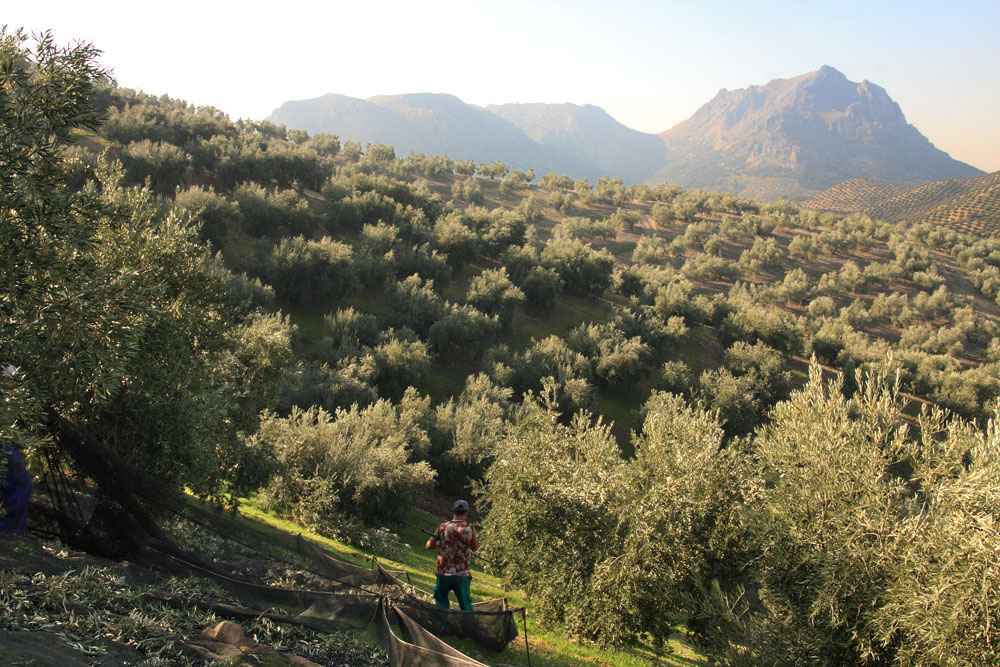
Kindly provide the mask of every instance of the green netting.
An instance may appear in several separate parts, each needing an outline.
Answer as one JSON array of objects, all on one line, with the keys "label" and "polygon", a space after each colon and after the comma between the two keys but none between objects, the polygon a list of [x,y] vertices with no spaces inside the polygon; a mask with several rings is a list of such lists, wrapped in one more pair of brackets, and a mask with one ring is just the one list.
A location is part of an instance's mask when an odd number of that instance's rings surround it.
[{"label": "green netting", "polygon": [[521,610],[509,607],[506,600],[502,598],[475,603],[473,613],[438,608],[427,594],[400,579],[397,574],[384,569],[378,564],[370,571],[337,560],[315,543],[297,536],[294,543],[298,554],[307,559],[313,572],[331,574],[343,581],[362,582],[392,599],[412,617],[436,634],[472,639],[485,648],[495,651],[502,651],[519,634],[513,614]]},{"label": "green netting", "polygon": [[[320,630],[336,628],[337,624],[356,626],[375,619],[380,604],[398,612],[411,622],[421,627],[427,636],[407,630],[409,637],[431,642],[435,657],[446,643],[436,636],[448,636],[471,639],[487,650],[502,651],[517,637],[518,628],[513,614],[521,609],[511,608],[503,598],[475,603],[473,612],[439,609],[429,595],[401,579],[402,573],[391,572],[374,561],[371,568],[360,567],[337,559],[319,545],[299,535],[257,529],[247,522],[231,515],[206,508],[187,499],[183,499],[174,510],[203,528],[228,539],[245,544],[248,532],[256,531],[253,547],[260,554],[270,554],[315,574],[329,584],[329,592],[280,588],[247,582],[218,572],[202,563],[174,554],[170,556],[172,563],[182,562],[200,575],[211,577],[250,609],[281,608],[285,613],[280,620],[296,622]],[[424,662],[414,663],[413,651],[397,645],[402,657],[412,662],[392,664],[435,664],[427,654],[418,652]],[[388,642],[395,635],[385,635]]]}]

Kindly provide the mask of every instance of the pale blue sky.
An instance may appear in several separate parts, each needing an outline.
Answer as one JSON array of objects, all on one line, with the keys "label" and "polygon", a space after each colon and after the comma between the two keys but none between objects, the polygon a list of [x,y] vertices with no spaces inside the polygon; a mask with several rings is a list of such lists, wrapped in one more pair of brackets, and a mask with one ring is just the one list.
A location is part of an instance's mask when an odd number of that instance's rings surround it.
[{"label": "pale blue sky", "polygon": [[52,28],[61,41],[79,37],[97,43],[122,84],[218,107],[235,117],[263,117],[282,102],[333,92],[361,97],[408,92],[449,92],[475,104],[530,101],[590,103],[602,106],[623,123],[644,131],[661,132],[687,117],[722,88],[738,88],[808,72],[828,63],[855,80],[868,79],[885,87],[910,119],[931,141],[957,158],[991,172],[1000,168],[1000,0],[963,2],[749,2],[739,6],[722,2],[556,2],[509,0],[490,2],[380,2],[373,0],[314,2],[112,2],[28,0],[7,5],[0,21],[33,29]]}]

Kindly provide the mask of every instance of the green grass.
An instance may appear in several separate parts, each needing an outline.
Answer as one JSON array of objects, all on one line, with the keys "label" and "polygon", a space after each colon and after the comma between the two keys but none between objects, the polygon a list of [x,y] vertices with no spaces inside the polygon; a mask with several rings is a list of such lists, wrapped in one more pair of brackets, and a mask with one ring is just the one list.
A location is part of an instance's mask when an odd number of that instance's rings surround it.
[{"label": "green grass", "polygon": [[573,296],[569,294],[561,294],[551,310],[539,316],[520,308],[515,316],[513,329],[509,342],[513,349],[518,350],[525,348],[534,339],[541,339],[551,335],[566,336],[570,331],[581,323],[610,321],[614,316],[613,308],[607,302]]},{"label": "green grass", "polygon": [[450,365],[436,363],[431,371],[423,381],[419,389],[429,394],[435,404],[445,403],[451,398],[461,394],[465,386],[467,378],[477,372],[477,364],[465,364],[461,363]]},{"label": "green grass", "polygon": [[[531,602],[523,592],[506,588],[501,580],[473,565],[473,595],[476,600],[506,597],[512,605],[526,607],[532,664],[542,667],[567,667],[581,665],[619,665],[625,667],[644,667],[650,665],[708,665],[707,661],[678,635],[671,639],[666,650],[659,654],[649,645],[641,644],[617,650],[574,641],[556,628],[542,628],[533,616]],[[422,530],[433,531],[441,519],[415,508],[409,512],[404,523],[389,527],[395,530],[407,546],[399,560],[379,559],[384,567],[405,572],[415,586],[427,592],[432,590],[434,583],[435,553],[422,549],[426,538]],[[318,534],[264,510],[253,500],[242,500],[240,506],[241,515],[252,522],[256,532],[278,531],[301,534],[326,548],[333,556],[356,565],[370,566],[370,555],[353,546]],[[505,651],[499,655],[481,650],[470,641],[447,638],[457,648],[488,664],[528,665],[523,634]],[[375,642],[375,634],[368,629],[361,636]]]},{"label": "green grass", "polygon": [[719,339],[716,331],[711,327],[702,325],[691,327],[688,335],[682,338],[679,342],[672,359],[681,360],[688,364],[694,377],[698,377],[703,371],[717,368],[722,365],[725,351]]},{"label": "green grass", "polygon": [[635,386],[626,394],[614,394],[607,392],[600,392],[596,393],[595,410],[603,419],[605,423],[610,425],[624,455],[631,456],[633,451],[631,439],[631,432],[641,427],[641,405],[649,394],[650,388],[648,381]]}]

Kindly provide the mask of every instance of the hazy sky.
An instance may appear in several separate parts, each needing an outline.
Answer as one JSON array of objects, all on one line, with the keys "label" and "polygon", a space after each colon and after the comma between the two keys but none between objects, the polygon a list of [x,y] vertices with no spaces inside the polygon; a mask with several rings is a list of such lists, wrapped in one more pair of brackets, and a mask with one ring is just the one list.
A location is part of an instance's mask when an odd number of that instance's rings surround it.
[{"label": "hazy sky", "polygon": [[988,172],[1000,169],[1000,0],[965,2],[851,2],[745,2],[654,2],[438,1],[223,2],[219,1],[106,2],[7,0],[0,19],[10,26],[53,30],[58,40],[87,39],[104,50],[104,60],[121,84],[217,107],[235,117],[263,118],[282,102],[334,92],[358,97],[411,92],[449,92],[475,104],[510,102],[569,102],[598,104],[628,126],[657,133],[684,119],[723,88],[739,88],[810,71],[828,63],[855,80],[868,79],[885,87],[907,116],[936,146]]}]

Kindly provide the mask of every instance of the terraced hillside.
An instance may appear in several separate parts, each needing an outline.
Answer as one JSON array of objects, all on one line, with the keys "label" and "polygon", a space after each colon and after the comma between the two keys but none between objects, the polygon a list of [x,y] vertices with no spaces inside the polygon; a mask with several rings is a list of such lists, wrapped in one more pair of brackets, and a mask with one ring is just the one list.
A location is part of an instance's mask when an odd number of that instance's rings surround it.
[{"label": "terraced hillside", "polygon": [[[881,363],[891,350],[906,370],[905,390],[974,417],[997,391],[999,340],[995,343],[1000,274],[992,255],[997,240],[916,223],[899,233],[887,202],[880,223],[780,202],[769,204],[669,186],[627,186],[618,178],[589,182],[422,154],[399,157],[387,146],[353,146],[328,135],[309,136],[264,123],[248,129],[183,103],[116,88],[105,125],[72,148],[80,183],[92,175],[102,151],[122,161],[127,185],[150,184],[170,205],[202,222],[201,236],[216,249],[229,269],[263,285],[269,307],[281,311],[300,370],[281,377],[280,407],[321,405],[330,411],[383,398],[399,401],[408,385],[442,406],[463,393],[468,378],[484,373],[496,382],[510,382],[515,395],[542,390],[542,358],[575,393],[565,393],[568,407],[586,407],[605,418],[625,449],[641,420],[641,406],[655,387],[699,392],[713,402],[719,394],[711,385],[734,342],[762,342],[801,360],[816,356],[851,373],[860,365]],[[881,186],[874,180],[818,207],[866,211],[882,200],[906,208],[907,194],[917,190],[928,213],[942,198],[940,181],[918,188]],[[724,413],[731,430],[751,431],[760,408]],[[492,285],[502,301],[501,281],[514,287],[510,303],[487,303],[478,294]],[[343,333],[343,321],[367,326],[370,333]],[[977,190],[964,189],[964,196],[976,206]],[[563,355],[580,362],[566,373]],[[609,349],[620,352],[613,363],[603,361]]]},{"label": "terraced hillside", "polygon": [[[0,461],[4,482],[0,559],[0,664],[62,665],[443,667],[877,664],[922,667],[995,664],[1000,651],[997,402],[1000,398],[1000,236],[974,236],[934,223],[901,224],[670,186],[627,186],[622,178],[587,180],[394,150],[227,116],[213,109],[114,87],[90,44],[56,45],[47,32],[32,38],[0,28],[0,284],[11,286],[0,299]],[[446,611],[437,560],[463,571],[475,565],[473,592],[489,607]],[[454,528],[473,552],[467,565],[450,548]],[[451,507],[471,522],[441,525]],[[875,180],[921,181],[862,171]],[[6,532],[33,532],[15,545]],[[859,174],[833,177],[813,191]],[[376,623],[386,650],[373,645]]]},{"label": "terraced hillside", "polygon": [[805,204],[806,208],[844,213],[863,212],[874,217],[892,222],[927,222],[946,226],[957,231],[978,235],[1000,235],[1000,172],[974,178],[935,181],[914,186],[881,183],[864,179],[853,179],[834,186],[817,195]]}]

